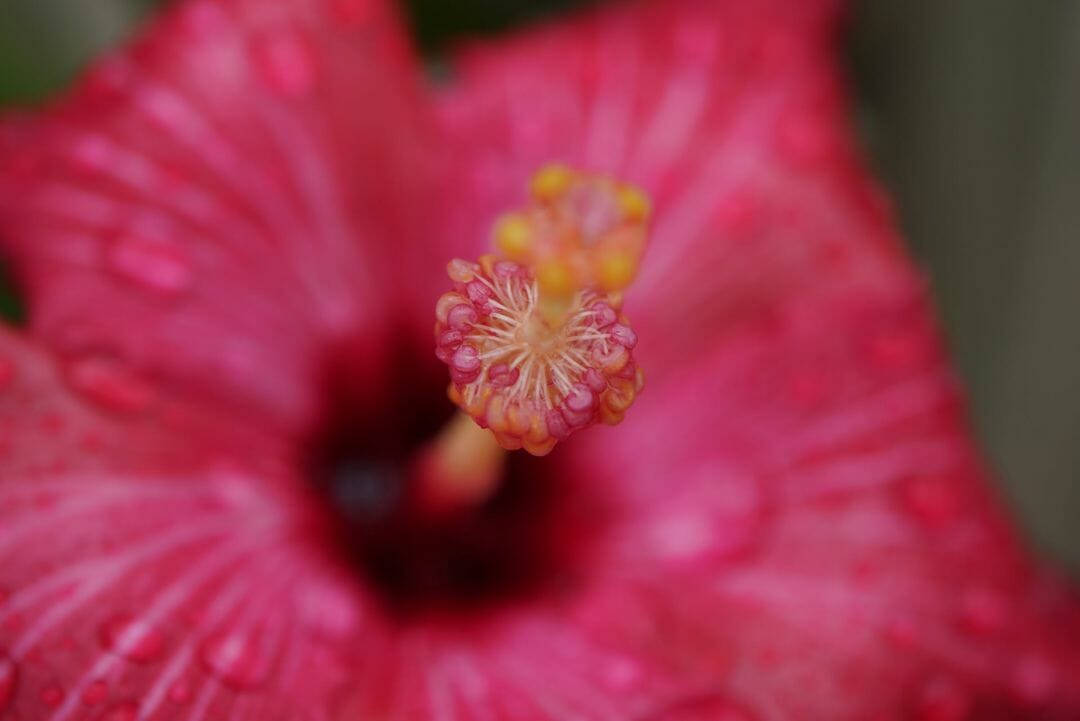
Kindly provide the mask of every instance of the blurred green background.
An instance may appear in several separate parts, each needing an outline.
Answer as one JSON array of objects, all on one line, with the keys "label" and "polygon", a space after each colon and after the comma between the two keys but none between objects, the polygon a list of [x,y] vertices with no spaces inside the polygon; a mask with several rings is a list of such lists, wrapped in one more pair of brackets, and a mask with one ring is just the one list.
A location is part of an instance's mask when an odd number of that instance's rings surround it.
[{"label": "blurred green background", "polygon": [[[855,6],[848,50],[864,141],[879,172],[894,192],[913,249],[931,275],[957,363],[970,389],[978,433],[1001,474],[1003,490],[1011,497],[1036,541],[1080,571],[1080,3],[1065,0],[1026,3],[1019,0],[864,0]],[[32,101],[63,85],[89,56],[123,36],[155,0],[0,0],[0,104]],[[492,31],[576,4],[573,0],[411,0],[410,7],[422,44],[432,52],[460,33]],[[0,278],[0,313],[17,318],[19,310],[9,285]]]}]

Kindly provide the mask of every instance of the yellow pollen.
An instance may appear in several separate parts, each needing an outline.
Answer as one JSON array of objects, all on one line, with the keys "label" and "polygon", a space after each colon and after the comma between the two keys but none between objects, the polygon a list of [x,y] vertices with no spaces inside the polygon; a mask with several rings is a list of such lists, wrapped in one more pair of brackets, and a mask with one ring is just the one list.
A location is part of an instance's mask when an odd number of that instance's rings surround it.
[{"label": "yellow pollen", "polygon": [[642,191],[635,187],[626,185],[621,188],[618,193],[618,198],[619,204],[627,218],[632,222],[642,222],[647,219],[651,211],[651,204],[648,198]]},{"label": "yellow pollen", "polygon": [[536,276],[542,295],[559,298],[565,298],[571,296],[578,288],[573,272],[567,264],[559,260],[549,260],[541,263],[536,269]]},{"label": "yellow pollen", "polygon": [[565,166],[558,164],[551,164],[538,171],[533,177],[531,183],[531,190],[534,198],[543,202],[551,202],[563,194],[575,180],[577,176],[575,172]]},{"label": "yellow pollen", "polygon": [[494,229],[495,245],[501,256],[532,268],[538,280],[542,297],[561,301],[579,290],[591,288],[612,292],[624,290],[633,282],[645,248],[651,204],[647,195],[637,187],[616,181],[606,176],[578,172],[553,163],[535,174],[531,182],[533,205],[523,210],[508,214],[499,219]]},{"label": "yellow pollen", "polygon": [[620,250],[614,250],[599,256],[595,273],[599,287],[607,292],[621,290],[629,286],[633,279],[636,271],[636,264],[629,254]]},{"label": "yellow pollen", "polygon": [[529,222],[522,214],[512,213],[504,216],[497,222],[494,235],[496,248],[506,257],[512,260],[519,260],[525,257],[531,246],[531,230]]}]

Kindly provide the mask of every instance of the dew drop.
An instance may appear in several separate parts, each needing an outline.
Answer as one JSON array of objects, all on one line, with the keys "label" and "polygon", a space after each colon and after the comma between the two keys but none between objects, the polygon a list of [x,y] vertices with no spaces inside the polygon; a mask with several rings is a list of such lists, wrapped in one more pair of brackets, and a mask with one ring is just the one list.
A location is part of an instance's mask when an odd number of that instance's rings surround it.
[{"label": "dew drop", "polygon": [[106,104],[120,99],[131,84],[135,75],[134,68],[131,61],[121,55],[117,54],[103,59],[90,69],[85,76],[80,90],[83,97],[87,102]]},{"label": "dew drop", "polygon": [[4,652],[0,651],[0,714],[2,714],[10,705],[14,697],[18,681],[18,668],[15,664]]},{"label": "dew drop", "polygon": [[611,660],[603,667],[603,680],[611,687],[618,690],[626,690],[631,688],[642,681],[646,675],[644,670],[638,662],[629,658],[622,657]]},{"label": "dew drop", "polygon": [[742,554],[755,547],[761,536],[763,521],[760,490],[753,480],[707,464],[685,476],[692,480],[689,487],[709,490],[705,492],[691,492],[673,502],[665,508],[656,508],[647,529],[645,538],[654,554],[671,562],[694,562],[706,559],[728,558]]},{"label": "dew drop", "polygon": [[115,161],[113,150],[105,138],[97,134],[88,134],[76,140],[71,147],[71,159],[75,169],[84,173],[97,173],[109,168]]},{"label": "dew drop", "polygon": [[779,138],[780,148],[789,161],[800,167],[812,166],[827,161],[833,150],[833,138],[828,121],[815,111],[798,110],[790,113],[784,118],[779,129]]},{"label": "dew drop", "polygon": [[316,583],[302,589],[296,599],[298,614],[302,623],[317,636],[326,638],[339,639],[347,636],[357,628],[359,621],[359,611],[356,599],[344,589],[329,583]]},{"label": "dew drop", "polygon": [[908,512],[923,525],[937,527],[952,521],[959,511],[960,503],[955,490],[947,478],[934,476],[919,476],[910,479],[901,486],[903,502]]},{"label": "dew drop", "polygon": [[200,657],[204,666],[224,683],[237,690],[246,690],[257,686],[267,679],[269,672],[269,661],[266,656],[261,635],[256,632],[225,632],[209,637],[202,647]]},{"label": "dew drop", "polygon": [[960,600],[960,621],[963,628],[972,634],[981,635],[991,634],[999,631],[1004,628],[1008,620],[1009,610],[1007,599],[999,593],[987,588],[973,588],[964,592]]},{"label": "dew drop", "polygon": [[56,708],[62,703],[64,696],[62,689],[57,684],[50,684],[41,690],[39,694],[39,698],[44,705],[49,708]]},{"label": "dew drop", "polygon": [[97,705],[103,702],[107,699],[109,691],[107,683],[102,680],[96,680],[87,686],[82,695],[82,702],[86,705],[90,706]]},{"label": "dew drop", "polygon": [[100,721],[135,721],[138,716],[138,707],[134,702],[128,701],[109,708],[100,718]]},{"label": "dew drop", "polygon": [[724,238],[737,239],[746,238],[753,235],[761,222],[763,211],[763,202],[759,195],[747,190],[739,190],[724,196],[718,200],[712,213],[714,230]]},{"label": "dew drop", "polygon": [[918,638],[918,626],[911,619],[905,618],[895,618],[885,626],[885,636],[889,642],[899,648],[906,650],[910,650],[915,644]]},{"label": "dew drop", "polygon": [[125,614],[114,617],[102,625],[99,635],[102,644],[108,649],[127,660],[138,663],[150,663],[160,658],[165,650],[165,641],[160,631],[145,621]]},{"label": "dew drop", "polygon": [[131,413],[144,410],[156,400],[156,391],[154,387],[134,374],[126,367],[117,361],[102,357],[89,357],[76,360],[69,365],[66,376],[70,387],[108,411]]},{"label": "dew drop", "polygon": [[249,49],[251,61],[271,90],[287,97],[298,97],[310,92],[318,81],[317,58],[310,39],[296,29],[285,29],[254,39]]},{"label": "dew drop", "polygon": [[190,261],[182,250],[173,244],[139,235],[127,234],[120,237],[111,244],[107,254],[107,262],[112,272],[136,284],[162,294],[173,295],[181,293],[192,285],[193,274]]},{"label": "dew drop", "polygon": [[170,688],[168,692],[168,698],[173,704],[182,705],[190,701],[192,694],[191,688],[187,681],[181,680],[174,683]]},{"label": "dew drop", "polygon": [[898,327],[883,329],[869,338],[866,351],[870,361],[878,370],[887,372],[909,370],[919,366],[930,354],[929,340],[915,328]]},{"label": "dew drop", "polygon": [[4,391],[12,385],[15,377],[15,368],[13,363],[9,360],[5,358],[0,358],[0,392]]},{"label": "dew drop", "polygon": [[1013,671],[1010,682],[1010,690],[1016,700],[1027,705],[1036,705],[1044,703],[1052,697],[1057,681],[1057,670],[1048,660],[1039,655],[1031,654],[1020,658]]}]

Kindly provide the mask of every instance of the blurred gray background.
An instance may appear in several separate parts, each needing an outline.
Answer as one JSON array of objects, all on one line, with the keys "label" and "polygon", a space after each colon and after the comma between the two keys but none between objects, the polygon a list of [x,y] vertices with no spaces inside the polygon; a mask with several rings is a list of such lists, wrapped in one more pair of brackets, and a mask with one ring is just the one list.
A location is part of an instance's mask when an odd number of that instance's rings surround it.
[{"label": "blurred gray background", "polygon": [[[894,192],[911,246],[931,275],[957,363],[970,388],[975,419],[982,442],[999,470],[1002,488],[1013,501],[1034,539],[1080,572],[1080,64],[1080,2],[1066,0],[865,0],[855,5],[848,49],[864,140],[877,170]],[[0,0],[0,104],[33,101],[66,82],[89,55],[120,38],[154,0]],[[410,6],[423,45],[433,51],[458,33],[492,30],[576,3],[572,0],[412,0]],[[18,315],[18,302],[0,280],[0,310],[9,317]]]}]

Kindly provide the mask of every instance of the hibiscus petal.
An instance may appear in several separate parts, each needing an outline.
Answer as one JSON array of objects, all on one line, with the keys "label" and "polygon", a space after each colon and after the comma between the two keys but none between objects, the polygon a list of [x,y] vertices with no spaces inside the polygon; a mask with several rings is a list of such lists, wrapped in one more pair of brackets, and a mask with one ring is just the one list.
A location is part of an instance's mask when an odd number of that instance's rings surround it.
[{"label": "hibiscus petal", "polygon": [[190,0],[162,17],[133,46],[98,61],[70,96],[35,117],[13,119],[0,135],[0,198],[0,230],[29,298],[31,330],[66,355],[107,352],[193,392],[225,397],[255,408],[271,421],[290,428],[310,421],[320,365],[332,346],[347,346],[351,367],[377,387],[391,307],[386,239],[393,236],[390,198],[408,167],[401,154],[411,152],[415,72],[393,12],[380,0],[289,0],[267,4],[245,0]]},{"label": "hibiscus petal", "polygon": [[[299,533],[307,502],[289,494],[278,444],[227,429],[214,419],[160,403],[157,412],[137,415],[109,413],[72,386],[66,365],[0,329],[0,687],[0,716],[6,719],[86,719],[319,718],[354,662],[362,603],[353,586]],[[364,634],[363,648],[377,648],[377,633]]]}]

